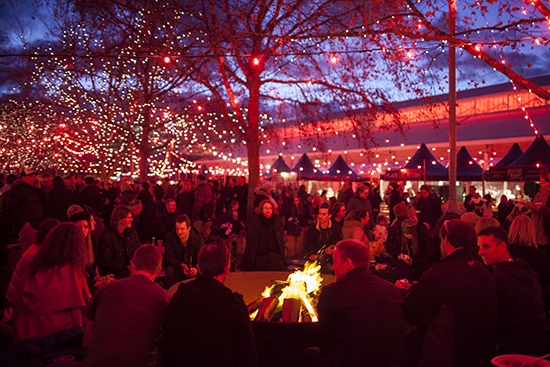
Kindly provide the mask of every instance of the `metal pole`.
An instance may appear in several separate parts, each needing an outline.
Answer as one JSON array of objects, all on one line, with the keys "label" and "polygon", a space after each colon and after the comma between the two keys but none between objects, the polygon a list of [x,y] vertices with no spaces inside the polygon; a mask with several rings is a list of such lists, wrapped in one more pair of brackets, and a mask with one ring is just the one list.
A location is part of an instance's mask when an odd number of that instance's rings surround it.
[{"label": "metal pole", "polygon": [[[450,149],[449,158],[449,196],[447,206],[447,211],[450,212],[460,213],[456,196],[456,46],[451,40],[449,43],[449,145]],[[450,0],[449,5],[449,34],[453,37],[456,31],[456,0]]]}]

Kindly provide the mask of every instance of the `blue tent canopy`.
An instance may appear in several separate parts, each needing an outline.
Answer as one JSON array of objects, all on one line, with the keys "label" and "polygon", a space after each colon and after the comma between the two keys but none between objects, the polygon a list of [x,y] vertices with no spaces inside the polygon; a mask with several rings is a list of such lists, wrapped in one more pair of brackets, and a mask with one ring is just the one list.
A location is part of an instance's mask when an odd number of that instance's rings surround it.
[{"label": "blue tent canopy", "polygon": [[279,157],[271,166],[271,168],[268,173],[264,173],[260,176],[263,177],[269,177],[269,178],[273,177],[274,172],[275,173],[280,173],[287,172],[285,173],[291,172],[291,170],[282,157],[283,156],[279,156]]},{"label": "blue tent canopy", "polygon": [[[408,169],[416,169],[420,168],[422,170],[423,176],[426,175],[426,180],[429,181],[448,180],[448,169],[446,168],[440,163],[437,160],[429,150],[423,142],[420,147],[414,155],[409,161],[403,168]],[[423,171],[425,166],[425,172]]]},{"label": "blue tent canopy", "polygon": [[523,154],[523,152],[518,143],[514,143],[513,145],[508,152],[498,163],[493,166],[495,167],[505,167],[509,165]]},{"label": "blue tent canopy", "polygon": [[292,172],[295,172],[298,180],[323,180],[325,176],[322,172],[315,168],[308,156],[304,153],[300,159],[292,170]]},{"label": "blue tent canopy", "polygon": [[462,181],[481,181],[483,174],[483,170],[471,156],[466,148],[467,147],[462,147],[457,154],[457,180]]},{"label": "blue tent canopy", "polygon": [[279,158],[275,161],[271,167],[271,171],[274,173],[280,173],[285,172],[287,173],[291,171],[290,167],[288,166],[282,157],[283,156],[279,156]]},{"label": "blue tent canopy", "polygon": [[335,162],[331,166],[328,170],[328,172],[326,175],[325,180],[342,181],[349,180],[356,181],[361,180],[365,180],[365,178],[359,175],[350,168],[341,155],[339,155]]},{"label": "blue tent canopy", "polygon": [[533,142],[525,152],[518,158],[508,166],[541,166],[550,167],[550,146],[542,135],[538,135]]}]

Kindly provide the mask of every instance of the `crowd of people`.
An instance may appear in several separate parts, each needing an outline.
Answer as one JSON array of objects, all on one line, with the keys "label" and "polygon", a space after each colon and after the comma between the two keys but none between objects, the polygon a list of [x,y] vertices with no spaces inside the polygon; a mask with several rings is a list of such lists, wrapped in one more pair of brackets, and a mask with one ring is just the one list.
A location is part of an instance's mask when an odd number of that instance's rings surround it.
[{"label": "crowd of people", "polygon": [[[513,204],[502,199],[497,213],[493,213],[491,198],[479,198],[473,187],[465,199],[463,214],[443,213],[441,201],[428,185],[421,186],[417,197],[409,201],[401,185],[393,182],[384,198],[391,212],[388,219],[379,208],[383,201],[377,188],[366,181],[354,188],[347,182],[334,197],[308,194],[305,186],[280,186],[277,191],[268,183],[254,189],[253,212],[248,213],[248,186],[244,177],[229,180],[225,186],[200,174],[192,181],[103,182],[91,177],[52,177],[25,168],[19,177],[8,175],[0,185],[0,236],[3,264],[7,261],[6,245],[17,242],[25,251],[16,266],[6,294],[0,331],[7,343],[20,343],[42,339],[65,329],[84,327],[85,358],[73,365],[100,366],[173,366],[185,363],[195,366],[253,366],[259,363],[251,324],[243,298],[223,285],[231,271],[286,271],[285,237],[301,238],[304,244],[298,256],[320,263],[322,272],[336,275],[337,282],[323,288],[318,305],[322,344],[304,352],[305,364],[329,366],[486,366],[493,355],[509,353],[536,355],[549,346],[544,334],[550,307],[550,172],[541,171],[541,187],[532,201]],[[393,285],[374,270],[373,263],[387,265],[397,281]],[[166,291],[181,280],[172,298]]]}]

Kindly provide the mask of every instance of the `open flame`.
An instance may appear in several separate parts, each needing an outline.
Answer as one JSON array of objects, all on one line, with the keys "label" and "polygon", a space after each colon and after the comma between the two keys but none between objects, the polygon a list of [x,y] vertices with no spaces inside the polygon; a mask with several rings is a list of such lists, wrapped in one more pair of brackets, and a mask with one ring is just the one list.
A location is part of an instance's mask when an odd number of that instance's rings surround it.
[{"label": "open flame", "polygon": [[[298,300],[298,306],[287,306],[290,307],[301,307],[300,304],[304,307],[309,319],[313,322],[318,322],[318,316],[312,302],[319,292],[323,279],[320,273],[321,265],[316,262],[307,262],[303,271],[298,270],[288,276],[286,283],[288,283],[283,289],[279,289],[280,293],[277,298],[274,293],[275,284],[266,288],[262,294],[263,299],[262,303],[266,304],[265,308],[260,307],[250,314],[251,319],[257,319],[259,312],[263,313],[258,317],[266,319],[265,313],[272,314],[283,309],[285,307],[285,300]],[[302,312],[300,312],[299,320],[304,322]]]}]

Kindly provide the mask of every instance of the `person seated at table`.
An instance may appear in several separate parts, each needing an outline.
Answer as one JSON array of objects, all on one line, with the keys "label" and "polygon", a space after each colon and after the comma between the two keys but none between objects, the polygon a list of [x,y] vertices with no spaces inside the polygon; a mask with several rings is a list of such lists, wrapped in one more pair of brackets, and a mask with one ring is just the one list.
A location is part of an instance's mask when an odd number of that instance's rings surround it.
[{"label": "person seated at table", "polygon": [[111,225],[100,234],[98,241],[99,252],[98,267],[100,275],[115,274],[116,279],[130,276],[129,265],[134,252],[140,245],[137,233],[131,228],[133,219],[132,213],[128,207],[124,205],[119,205],[114,209],[110,219]]},{"label": "person seated at table", "polygon": [[309,226],[305,233],[304,246],[307,252],[310,254],[309,259],[312,260],[316,260],[321,264],[323,273],[330,273],[330,263],[332,260],[333,247],[341,238],[341,232],[339,228],[332,225],[330,210],[330,206],[327,202],[320,205],[320,206],[317,218],[314,223]]},{"label": "person seated at table", "polygon": [[241,263],[241,268],[254,271],[284,271],[285,265],[284,234],[282,220],[275,210],[270,200],[267,199],[262,201],[256,209],[256,214],[253,216],[247,232],[247,241],[245,251]]},{"label": "person seated at table", "polygon": [[309,349],[305,355],[312,366],[322,357],[321,366],[406,366],[404,306],[403,298],[397,287],[371,273],[369,269],[370,259],[369,247],[356,240],[344,240],[335,245],[333,268],[337,281],[322,288],[318,304],[320,335],[320,355],[316,349]]},{"label": "person seated at table", "polygon": [[399,279],[406,279],[410,282],[417,281],[425,270],[438,261],[440,257],[439,248],[435,247],[433,239],[428,234],[428,229],[423,223],[419,223],[410,218],[408,218],[401,222],[402,232],[402,237],[401,246],[398,251],[394,251],[393,255],[398,259],[397,266],[397,275]]},{"label": "person seated at table", "polygon": [[164,287],[167,289],[178,282],[186,279],[195,277],[197,274],[197,265],[198,253],[204,244],[204,240],[197,230],[192,226],[190,218],[186,214],[176,217],[175,224],[175,229],[167,233],[163,243],[165,250],[164,264],[166,265]]},{"label": "person seated at table", "polygon": [[157,218],[156,225],[156,234],[157,238],[161,239],[165,238],[166,234],[171,231],[175,229],[175,222],[176,218],[183,214],[182,212],[177,209],[177,205],[175,199],[169,198],[164,203],[164,212]]},{"label": "person seated at table", "polygon": [[58,331],[75,326],[83,326],[85,318],[85,309],[90,299],[90,293],[87,285],[85,268],[89,261],[87,245],[80,227],[72,223],[61,223],[52,229],[32,260],[20,286],[9,296],[14,308],[14,317],[13,324],[16,332],[15,340],[20,342],[31,339],[41,338],[52,334]]}]

